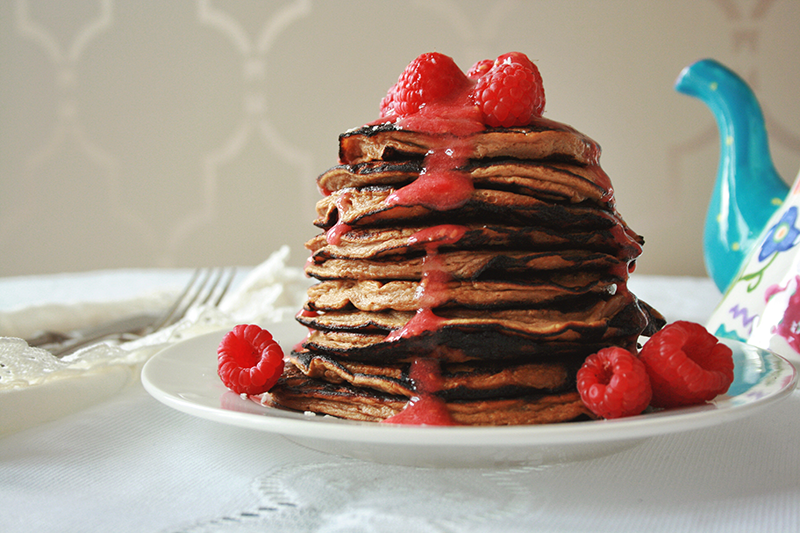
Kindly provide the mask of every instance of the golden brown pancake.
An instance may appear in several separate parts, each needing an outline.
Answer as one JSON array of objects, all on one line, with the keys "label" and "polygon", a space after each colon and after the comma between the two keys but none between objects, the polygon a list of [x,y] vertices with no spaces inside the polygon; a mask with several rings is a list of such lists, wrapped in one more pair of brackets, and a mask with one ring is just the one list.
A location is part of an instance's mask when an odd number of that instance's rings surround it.
[{"label": "golden brown pancake", "polygon": [[626,225],[614,212],[603,209],[592,203],[568,204],[556,204],[533,197],[500,190],[474,189],[466,203],[457,209],[444,211],[423,205],[400,205],[387,203],[387,199],[396,190],[391,187],[383,186],[358,189],[343,189],[333,192],[316,203],[317,216],[313,224],[327,230],[339,222],[351,226],[420,225],[474,223],[475,219],[488,223],[527,226],[533,225],[570,231],[595,229],[607,230],[617,225]]},{"label": "golden brown pancake", "polygon": [[[434,312],[441,321],[441,327],[479,327],[491,326],[499,329],[516,331],[523,334],[544,334],[572,325],[573,329],[587,330],[596,327],[608,327],[614,316],[632,307],[636,309],[641,308],[643,315],[648,313],[630,292],[621,292],[612,296],[606,297],[584,295],[558,306],[552,302],[538,307],[498,308],[490,311],[460,307],[438,308]],[[303,313],[296,318],[301,324],[316,330],[373,333],[386,335],[403,327],[416,315],[416,309],[404,311],[393,309],[377,311],[365,311],[348,307],[341,310]],[[653,320],[648,316],[645,320]]]},{"label": "golden brown pancake", "polygon": [[[598,176],[605,176],[600,166],[578,166],[555,162],[542,162],[511,160],[484,161],[468,165],[463,171],[477,189],[497,189],[559,202],[578,203],[587,200],[604,203],[612,192],[598,184]],[[319,188],[330,193],[341,189],[380,186],[402,187],[417,179],[423,167],[421,161],[401,162],[370,161],[356,165],[340,165],[333,167],[320,176],[317,181]]]},{"label": "golden brown pancake", "polygon": [[[438,396],[450,400],[480,399],[488,397],[511,396],[566,390],[574,384],[574,375],[582,360],[544,362],[506,362],[502,364],[473,362],[441,365],[442,385]],[[409,375],[410,363],[384,364],[374,364],[345,360],[337,360],[330,356],[314,354],[310,352],[294,352],[289,359],[293,365],[307,376],[334,383],[345,383],[358,387],[366,387],[389,394],[413,397],[416,393],[414,382]]]},{"label": "golden brown pancake", "polygon": [[[530,226],[515,226],[490,224],[478,225],[471,223],[462,226],[465,231],[452,241],[448,241],[439,248],[440,252],[451,250],[521,250],[536,251],[559,250],[584,250],[605,253],[629,262],[640,254],[644,239],[629,237],[619,225],[611,228],[568,232],[562,229]],[[326,258],[355,259],[377,259],[391,257],[423,254],[430,243],[424,240],[414,240],[413,237],[427,228],[419,225],[403,227],[353,228],[341,234],[339,243],[329,243],[324,233],[307,241],[306,246],[312,253],[312,260],[319,261]]]},{"label": "golden brown pancake", "polygon": [[[627,263],[605,253],[577,250],[534,252],[528,251],[475,251],[439,252],[437,268],[457,280],[468,280],[529,277],[539,275],[543,272],[562,271],[608,271],[614,269],[626,272]],[[320,258],[320,262],[311,262],[306,265],[306,274],[320,280],[348,279],[359,280],[421,280],[426,270],[425,255],[409,258],[388,258],[384,260],[342,259],[330,259]]]},{"label": "golden brown pancake", "polygon": [[[453,280],[439,284],[436,291],[430,295],[422,293],[423,284],[417,281],[401,280],[382,281],[376,280],[355,280],[345,279],[321,281],[308,289],[307,309],[323,311],[339,310],[351,307],[365,311],[381,311],[391,309],[402,311],[414,311],[422,307],[440,307],[459,306],[471,309],[491,309],[527,306],[539,307],[546,303],[554,304],[585,295],[613,295],[617,289],[616,279],[588,272],[556,272],[546,279],[535,279],[530,282],[518,281],[465,281]],[[492,298],[487,298],[486,294],[492,294]]]},{"label": "golden brown pancake", "polygon": [[[295,368],[288,368],[276,386],[263,396],[262,401],[265,405],[362,421],[379,422],[399,413],[407,406],[409,399],[404,396],[385,394],[369,388],[354,387],[346,383],[332,383],[307,377]],[[589,415],[576,391],[562,393],[525,395],[517,397],[454,401],[446,401],[445,405],[455,423],[466,425],[506,425],[539,424],[568,421]]]},{"label": "golden brown pancake", "polygon": [[[511,158],[533,160],[569,161],[584,165],[597,164],[600,152],[600,148],[595,141],[567,125],[539,117],[528,127],[501,129],[488,129],[470,136],[468,141],[469,151],[466,155],[467,159]],[[340,135],[339,161],[344,164],[357,164],[362,162],[379,160],[393,161],[421,159],[432,149],[445,147],[453,143],[453,137],[446,134],[429,134],[399,129],[390,123],[371,126],[365,126]]]}]

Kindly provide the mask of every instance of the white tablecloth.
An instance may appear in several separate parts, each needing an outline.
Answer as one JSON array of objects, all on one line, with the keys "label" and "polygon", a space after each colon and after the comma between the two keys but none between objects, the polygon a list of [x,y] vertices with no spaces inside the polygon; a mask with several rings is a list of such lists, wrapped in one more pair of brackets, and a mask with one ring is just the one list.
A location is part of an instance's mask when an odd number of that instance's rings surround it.
[{"label": "white tablecloth", "polygon": [[[150,397],[136,378],[121,391],[96,404],[53,420],[0,437],[0,531],[61,531],[169,532],[242,531],[401,532],[538,531],[759,532],[800,531],[800,397],[798,392],[759,415],[702,430],[655,437],[638,446],[610,456],[565,465],[500,469],[428,469],[374,464],[309,450],[269,433],[218,424],[175,411]],[[179,288],[190,272],[181,270],[125,270],[66,275],[0,279],[0,309],[18,317],[27,305],[136,299],[144,289]],[[682,319],[704,322],[721,296],[707,279],[635,276],[630,285],[638,296],[663,312],[670,321]]]}]

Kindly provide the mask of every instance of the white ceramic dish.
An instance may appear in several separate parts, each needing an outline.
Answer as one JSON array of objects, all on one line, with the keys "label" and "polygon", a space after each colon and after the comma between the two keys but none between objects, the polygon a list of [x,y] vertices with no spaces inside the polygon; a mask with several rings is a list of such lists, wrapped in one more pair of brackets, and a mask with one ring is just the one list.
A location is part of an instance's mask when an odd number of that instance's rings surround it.
[{"label": "white ceramic dish", "polygon": [[0,391],[0,436],[22,430],[49,421],[54,420],[100,402],[116,394],[132,381],[134,372],[128,365],[114,365],[63,377],[50,379],[40,384]]},{"label": "white ceramic dish", "polygon": [[[384,463],[432,467],[491,467],[515,465],[544,465],[570,462],[599,457],[624,450],[658,435],[704,428],[750,415],[789,395],[797,384],[797,374],[793,366],[781,357],[761,349],[733,341],[726,341],[734,351],[735,379],[728,393],[705,405],[646,414],[622,419],[533,426],[494,427],[434,427],[404,426],[357,422],[285,411],[262,406],[226,390],[216,374],[216,348],[225,332],[217,332],[189,339],[161,351],[149,360],[142,371],[142,381],[148,392],[164,404],[188,414],[226,424],[279,434],[298,444],[328,453]],[[269,328],[286,350],[302,337],[303,330],[293,323],[279,323]]]}]

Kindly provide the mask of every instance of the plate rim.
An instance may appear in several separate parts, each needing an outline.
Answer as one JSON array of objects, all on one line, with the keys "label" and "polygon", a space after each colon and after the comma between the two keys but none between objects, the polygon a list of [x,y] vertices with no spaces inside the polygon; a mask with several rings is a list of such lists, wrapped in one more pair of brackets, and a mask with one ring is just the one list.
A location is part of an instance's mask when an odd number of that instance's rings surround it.
[{"label": "plate rim", "polygon": [[[798,371],[787,359],[773,352],[737,341],[720,339],[727,344],[756,352],[762,361],[769,360],[775,369],[769,374],[784,380],[775,391],[742,404],[720,407],[714,401],[703,405],[650,413],[625,418],[540,425],[508,426],[412,426],[343,420],[321,415],[308,415],[260,405],[226,390],[208,361],[216,359],[216,345],[227,330],[223,329],[195,336],[159,350],[143,366],[141,376],[142,384],[148,393],[163,404],[190,415],[220,423],[278,434],[290,438],[310,438],[331,441],[348,441],[377,444],[472,447],[489,445],[497,447],[586,444],[588,435],[590,442],[621,442],[709,427],[745,417],[789,396],[797,387]],[[205,366],[197,365],[194,370],[205,369],[210,386],[234,406],[241,406],[242,411],[198,403],[164,388],[154,374],[175,353],[187,352],[196,343],[214,354],[213,359],[206,355]],[[287,323],[274,323],[266,328],[286,327]],[[276,339],[282,340],[276,332]]]}]

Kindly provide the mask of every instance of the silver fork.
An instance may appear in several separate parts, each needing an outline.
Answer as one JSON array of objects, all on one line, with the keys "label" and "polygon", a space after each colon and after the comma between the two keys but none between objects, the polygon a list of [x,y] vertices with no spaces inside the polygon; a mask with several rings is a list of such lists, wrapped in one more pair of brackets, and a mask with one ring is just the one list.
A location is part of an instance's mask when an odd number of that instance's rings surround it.
[{"label": "silver fork", "polygon": [[164,313],[153,315],[137,315],[69,334],[60,334],[65,337],[54,343],[38,343],[39,347],[46,349],[56,357],[62,357],[91,344],[103,341],[129,341],[137,339],[173,325],[184,317],[190,310],[205,305],[218,306],[222,299],[229,289],[236,273],[236,268],[216,268],[195,270],[185,288],[169,308]]},{"label": "silver fork", "polygon": [[236,272],[235,266],[228,268],[214,268],[206,270],[200,269],[196,270],[185,290],[158,320],[153,323],[148,334],[170,326],[177,322],[187,314],[191,309],[207,305],[214,307],[218,306],[230,287]]}]

